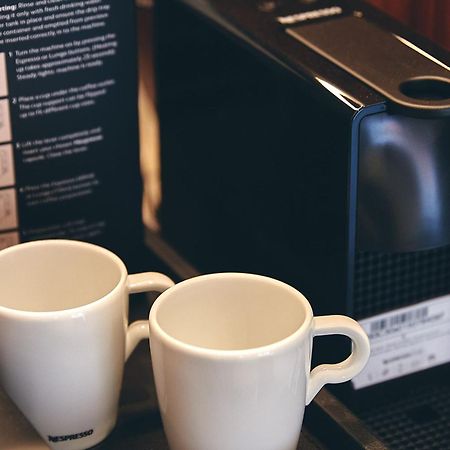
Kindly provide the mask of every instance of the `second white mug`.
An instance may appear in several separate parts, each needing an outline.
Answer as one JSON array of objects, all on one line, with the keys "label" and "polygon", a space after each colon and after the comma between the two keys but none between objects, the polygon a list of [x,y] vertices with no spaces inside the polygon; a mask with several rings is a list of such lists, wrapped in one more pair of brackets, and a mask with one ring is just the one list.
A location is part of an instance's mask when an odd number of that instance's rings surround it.
[{"label": "second white mug", "polygon": [[[201,276],[184,281],[161,294],[152,307],[150,314],[150,343],[153,368],[159,405],[166,434],[171,450],[293,450],[297,448],[304,410],[324,384],[345,382],[360,373],[369,358],[369,342],[366,334],[357,322],[345,316],[313,317],[311,306],[302,294],[295,289],[279,281],[262,276],[238,273],[222,273]],[[353,340],[353,350],[348,359],[338,364],[320,365],[310,372],[313,336],[342,333]]]}]

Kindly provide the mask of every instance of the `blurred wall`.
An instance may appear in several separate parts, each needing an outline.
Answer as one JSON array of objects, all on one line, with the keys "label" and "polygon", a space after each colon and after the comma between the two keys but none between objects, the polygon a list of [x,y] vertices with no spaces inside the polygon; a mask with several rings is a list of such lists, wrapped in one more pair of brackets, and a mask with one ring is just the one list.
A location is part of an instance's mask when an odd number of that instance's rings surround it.
[{"label": "blurred wall", "polygon": [[450,0],[365,0],[369,3],[409,26],[419,33],[429,38],[446,50],[450,50]]}]

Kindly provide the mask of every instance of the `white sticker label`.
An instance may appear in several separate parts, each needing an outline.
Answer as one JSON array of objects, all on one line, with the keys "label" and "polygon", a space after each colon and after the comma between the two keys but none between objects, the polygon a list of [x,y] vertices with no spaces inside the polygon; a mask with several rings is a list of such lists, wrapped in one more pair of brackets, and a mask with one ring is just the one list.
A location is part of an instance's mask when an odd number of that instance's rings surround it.
[{"label": "white sticker label", "polygon": [[358,321],[368,334],[371,344],[371,355],[368,363],[364,370],[352,380],[354,388],[358,389],[366,387],[449,362],[450,358],[450,294],[411,306],[399,309]]}]

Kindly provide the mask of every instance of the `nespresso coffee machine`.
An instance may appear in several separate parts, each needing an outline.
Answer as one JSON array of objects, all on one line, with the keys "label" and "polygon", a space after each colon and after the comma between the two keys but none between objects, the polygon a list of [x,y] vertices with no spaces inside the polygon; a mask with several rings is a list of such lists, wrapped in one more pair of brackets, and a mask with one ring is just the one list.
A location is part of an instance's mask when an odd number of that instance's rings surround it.
[{"label": "nespresso coffee machine", "polygon": [[[310,299],[316,314],[345,313],[359,319],[371,337],[373,352],[368,368],[343,397],[357,399],[353,405],[372,425],[394,448],[405,448],[390,431],[401,428],[410,440],[421,416],[442,424],[449,420],[450,386],[442,382],[450,362],[450,94],[450,74],[447,54],[360,1],[305,1],[173,0],[157,2],[156,60],[161,131],[164,200],[161,212],[163,235],[203,272],[239,270],[272,275],[297,287]],[[431,422],[438,443],[450,442],[449,432]],[[432,378],[434,382],[420,394],[417,386]],[[422,445],[418,436],[414,448],[435,448]],[[429,404],[430,398],[440,398],[441,404]],[[414,392],[413,398],[403,390],[409,386]]]}]

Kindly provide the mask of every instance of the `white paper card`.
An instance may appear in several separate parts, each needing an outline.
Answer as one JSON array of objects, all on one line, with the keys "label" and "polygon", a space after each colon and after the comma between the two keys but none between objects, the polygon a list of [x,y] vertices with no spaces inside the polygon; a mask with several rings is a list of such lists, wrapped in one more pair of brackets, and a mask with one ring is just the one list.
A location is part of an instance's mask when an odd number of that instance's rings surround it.
[{"label": "white paper card", "polygon": [[7,144],[3,145],[0,145],[0,188],[3,187],[10,186],[15,184],[15,173],[13,157],[13,148],[11,144]]},{"label": "white paper card", "polygon": [[12,229],[18,227],[18,217],[16,199],[16,193],[15,189],[0,189],[0,230]]},{"label": "white paper card", "polygon": [[6,58],[5,53],[0,53],[0,97],[3,97],[8,95],[8,88],[7,75],[6,62]]},{"label": "white paper card", "polygon": [[13,232],[0,233],[0,250],[4,249],[5,248],[18,244],[20,241],[19,233],[17,231],[13,231]]},{"label": "white paper card", "polygon": [[11,141],[12,137],[11,132],[10,113],[9,108],[9,103],[8,99],[2,99],[0,102],[0,142],[4,142]]},{"label": "white paper card", "polygon": [[409,307],[402,308],[359,321],[369,336],[371,344],[371,355],[368,363],[364,370],[356,377],[352,381],[354,388],[358,389],[366,387],[439,365],[450,361],[450,295],[441,297],[422,302]]}]

